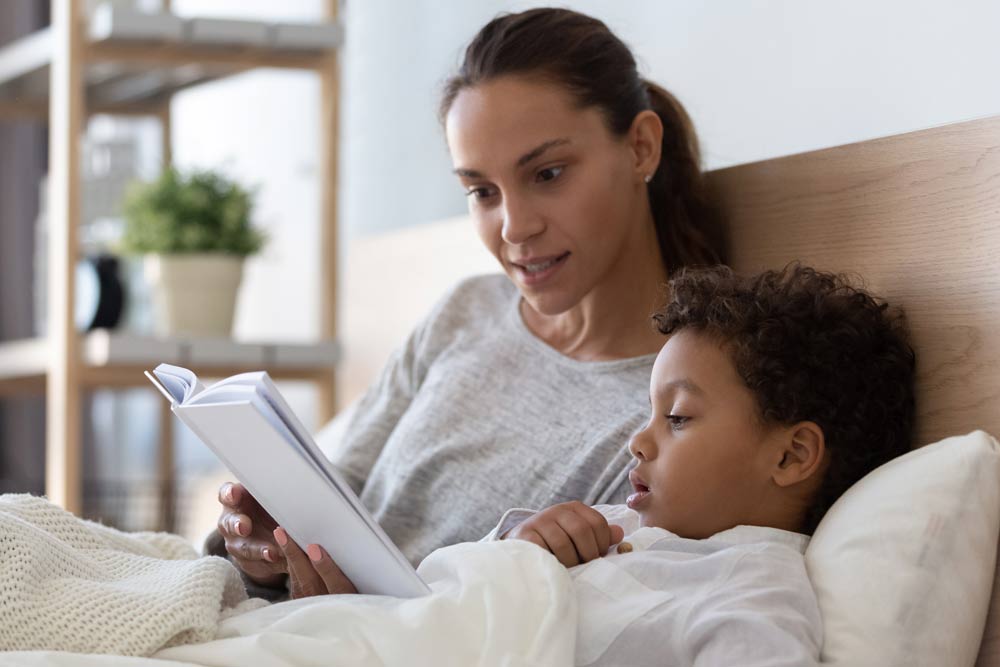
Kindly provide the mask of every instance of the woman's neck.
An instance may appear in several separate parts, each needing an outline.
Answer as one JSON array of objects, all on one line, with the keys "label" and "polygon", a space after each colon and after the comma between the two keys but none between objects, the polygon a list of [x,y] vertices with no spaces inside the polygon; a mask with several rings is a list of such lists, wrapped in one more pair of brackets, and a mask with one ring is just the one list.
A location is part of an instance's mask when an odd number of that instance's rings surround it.
[{"label": "woman's neck", "polygon": [[665,337],[655,329],[650,316],[664,304],[667,294],[665,285],[667,277],[654,236],[652,246],[647,245],[625,261],[573,307],[556,315],[544,315],[534,310],[527,301],[522,300],[520,306],[522,318],[529,330],[551,347],[570,358],[582,361],[600,361],[628,358],[659,352]]}]

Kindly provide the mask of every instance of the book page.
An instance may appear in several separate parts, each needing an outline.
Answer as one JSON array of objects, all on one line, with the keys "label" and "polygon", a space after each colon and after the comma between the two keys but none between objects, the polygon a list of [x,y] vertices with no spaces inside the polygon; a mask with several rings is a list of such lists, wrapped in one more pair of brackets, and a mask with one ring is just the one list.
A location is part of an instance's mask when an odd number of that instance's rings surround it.
[{"label": "book page", "polygon": [[188,369],[168,364],[159,364],[153,372],[156,377],[173,398],[176,403],[184,403],[205,389],[194,373]]}]

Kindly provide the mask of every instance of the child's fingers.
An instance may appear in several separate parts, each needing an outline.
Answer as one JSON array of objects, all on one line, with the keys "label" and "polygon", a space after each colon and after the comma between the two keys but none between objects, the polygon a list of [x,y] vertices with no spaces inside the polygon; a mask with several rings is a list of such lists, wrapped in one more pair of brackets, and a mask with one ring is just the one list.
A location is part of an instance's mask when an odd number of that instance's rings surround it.
[{"label": "child's fingers", "polygon": [[571,511],[560,514],[557,520],[560,526],[570,538],[576,551],[579,563],[585,563],[600,557],[603,552],[599,550],[597,536],[592,525],[586,519],[576,512]]},{"label": "child's fingers", "polygon": [[[609,526],[610,538],[610,542],[609,546],[621,542],[624,538],[624,530],[620,525],[611,524]],[[607,548],[602,551],[602,553],[607,552]]]},{"label": "child's fingers", "polygon": [[574,509],[591,527],[597,543],[598,556],[603,555],[607,552],[610,546],[621,539],[615,540],[613,538],[606,518],[598,511],[591,507],[581,504]]},{"label": "child's fingers", "polygon": [[535,531],[545,540],[545,546],[565,567],[571,567],[579,564],[579,557],[572,540],[562,527],[554,521],[544,521],[535,526]]}]

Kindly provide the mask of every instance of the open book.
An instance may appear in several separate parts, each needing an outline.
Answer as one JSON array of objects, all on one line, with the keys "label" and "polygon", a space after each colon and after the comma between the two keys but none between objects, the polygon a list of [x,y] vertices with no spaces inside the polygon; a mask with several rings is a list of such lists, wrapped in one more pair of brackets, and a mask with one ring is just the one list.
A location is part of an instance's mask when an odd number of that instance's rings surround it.
[{"label": "open book", "polygon": [[222,380],[206,389],[191,370],[162,363],[148,377],[172,403],[172,410],[223,462],[257,500],[303,549],[309,544],[321,545],[361,593],[415,598],[431,591],[363,506],[357,496],[315,444],[278,391],[266,372],[243,373]]}]

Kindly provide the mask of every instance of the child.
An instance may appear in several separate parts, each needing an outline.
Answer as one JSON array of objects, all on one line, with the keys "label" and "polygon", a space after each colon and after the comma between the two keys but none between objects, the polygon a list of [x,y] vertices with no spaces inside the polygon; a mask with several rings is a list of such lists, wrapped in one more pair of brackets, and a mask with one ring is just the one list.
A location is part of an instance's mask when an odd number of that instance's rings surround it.
[{"label": "child", "polygon": [[[654,318],[668,339],[656,358],[650,383],[651,418],[629,443],[635,466],[629,475],[634,489],[626,504],[593,508],[572,501],[539,511],[510,509],[487,539],[526,539],[549,551],[570,570],[579,596],[577,665],[808,665],[817,663],[822,642],[821,616],[802,559],[810,535],[827,509],[851,485],[873,469],[909,449],[914,416],[914,356],[906,337],[904,317],[844,279],[795,264],[746,279],[723,267],[682,271],[671,282],[672,302]],[[286,555],[301,581],[324,573],[325,591],[353,589],[325,553],[311,545],[309,556],[315,569],[293,566],[305,556],[289,541]]]},{"label": "child", "polygon": [[539,512],[509,510],[491,535],[531,541],[552,552],[567,567],[588,563],[573,569],[581,607],[577,665],[599,660],[601,664],[800,665],[817,663],[822,639],[821,620],[802,557],[810,535],[827,509],[847,488],[877,466],[909,450],[914,414],[914,353],[907,343],[903,315],[836,276],[795,265],[743,280],[724,268],[682,271],[672,282],[672,302],[654,317],[661,331],[670,336],[656,359],[650,382],[651,420],[628,444],[636,463],[629,477],[635,490],[624,507],[564,503]]}]

